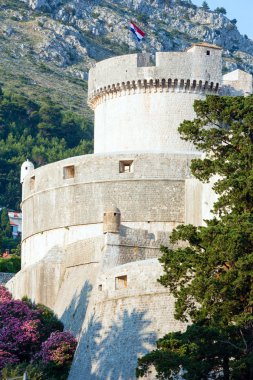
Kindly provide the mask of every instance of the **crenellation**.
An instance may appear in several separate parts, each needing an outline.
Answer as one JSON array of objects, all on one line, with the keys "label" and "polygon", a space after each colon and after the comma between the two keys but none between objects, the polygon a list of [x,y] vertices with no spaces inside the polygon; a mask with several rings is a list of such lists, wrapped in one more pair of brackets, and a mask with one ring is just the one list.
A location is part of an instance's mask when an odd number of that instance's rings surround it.
[{"label": "crenellation", "polygon": [[207,95],[212,94],[217,94],[219,90],[219,83],[205,81],[204,85],[202,80],[197,81],[188,79],[167,79],[161,78],[163,79],[148,80],[139,80],[125,83],[109,85],[107,87],[101,88],[97,90],[90,96],[89,100],[89,104],[94,111],[101,102],[105,102],[116,97],[127,95],[131,95],[149,92],[149,93],[166,92],[173,92],[194,93],[198,93]]}]

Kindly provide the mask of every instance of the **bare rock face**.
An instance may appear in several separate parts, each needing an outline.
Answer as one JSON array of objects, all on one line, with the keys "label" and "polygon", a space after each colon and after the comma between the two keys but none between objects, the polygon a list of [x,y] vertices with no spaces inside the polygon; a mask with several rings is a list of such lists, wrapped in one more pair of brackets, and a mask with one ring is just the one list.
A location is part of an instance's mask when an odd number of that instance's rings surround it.
[{"label": "bare rock face", "polygon": [[[95,62],[114,56],[139,52],[150,52],[154,55],[156,51],[183,51],[195,42],[202,41],[218,45],[223,48],[224,72],[239,69],[253,73],[253,41],[245,35],[241,35],[236,26],[235,20],[229,20],[225,15],[198,7],[189,0],[64,0],[16,0],[17,5],[13,6],[11,2],[6,2],[9,6],[0,4],[0,33],[5,37],[1,42],[1,60],[4,70],[14,70],[13,76],[23,71],[30,77],[31,68],[35,71],[30,83],[40,80],[40,74],[37,69],[42,69],[44,73],[50,72],[52,76],[57,72],[55,79],[58,83],[59,76],[83,79],[87,77],[87,72]],[[129,23],[132,19],[146,34],[145,39],[140,43],[129,30]],[[7,73],[6,78],[11,74]],[[45,83],[44,79],[40,82]]]},{"label": "bare rock face", "polygon": [[28,5],[29,3],[29,5],[33,10],[44,9],[48,9],[50,8],[47,0],[29,0]]},{"label": "bare rock face", "polygon": [[[222,14],[198,7],[190,1],[164,0],[70,0],[66,1],[54,0],[21,0],[29,6],[28,18],[38,20],[37,30],[44,38],[38,44],[36,38],[34,53],[38,52],[38,59],[67,69],[74,65],[79,64],[79,71],[88,70],[90,59],[97,61],[115,55],[130,53],[142,50],[143,51],[182,51],[196,41],[204,41],[221,46],[225,51],[225,67],[232,68],[238,68],[253,72],[253,41],[239,33],[234,20],[230,20]],[[141,44],[129,33],[129,22],[131,18],[146,32],[146,38]],[[46,22],[40,21],[44,14]],[[33,10],[38,13],[33,15]]]}]

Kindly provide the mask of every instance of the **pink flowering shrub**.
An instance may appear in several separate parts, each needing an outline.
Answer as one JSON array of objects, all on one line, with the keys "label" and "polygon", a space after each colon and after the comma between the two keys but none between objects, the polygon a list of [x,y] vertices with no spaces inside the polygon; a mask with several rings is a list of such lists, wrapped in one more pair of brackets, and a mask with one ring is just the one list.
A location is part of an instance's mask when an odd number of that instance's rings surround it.
[{"label": "pink flowering shrub", "polygon": [[1,370],[5,368],[3,372],[8,375],[17,369],[17,374],[20,370],[22,375],[23,368],[30,368],[38,366],[42,368],[41,373],[45,375],[45,379],[55,378],[51,372],[57,371],[56,379],[66,379],[75,350],[77,344],[75,339],[69,332],[62,332],[63,328],[62,324],[49,309],[42,305],[36,305],[28,300],[13,300],[11,294],[2,286],[0,286],[0,378],[1,376]]},{"label": "pink flowering shrub", "polygon": [[12,295],[11,294],[4,286],[0,285],[0,304],[4,302],[9,301],[12,299]]},{"label": "pink flowering shrub", "polygon": [[68,364],[72,361],[76,347],[77,343],[75,338],[68,332],[53,332],[47,340],[42,345],[41,355],[44,363],[53,363],[57,366],[61,366],[67,364]]},{"label": "pink flowering shrub", "polygon": [[34,310],[30,310],[26,304],[18,300],[11,300],[0,303],[0,350],[6,351],[17,356],[20,361],[29,360],[36,350],[40,349],[40,333],[41,323],[39,317],[38,312]]}]

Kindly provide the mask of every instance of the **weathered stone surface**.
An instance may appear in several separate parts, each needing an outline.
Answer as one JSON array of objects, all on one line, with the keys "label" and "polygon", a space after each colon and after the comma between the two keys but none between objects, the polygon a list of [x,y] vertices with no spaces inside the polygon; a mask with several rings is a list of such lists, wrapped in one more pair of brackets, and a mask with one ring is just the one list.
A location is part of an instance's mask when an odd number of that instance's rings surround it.
[{"label": "weathered stone surface", "polygon": [[[186,326],[174,319],[174,301],[168,291],[156,281],[163,271],[159,259],[161,245],[169,246],[169,235],[173,228],[180,223],[204,224],[203,220],[210,217],[210,209],[215,198],[210,184],[203,185],[191,176],[190,161],[202,154],[191,147],[187,151],[176,130],[181,120],[194,117],[192,103],[209,85],[211,90],[215,82],[221,84],[220,50],[215,47],[199,45],[182,55],[191,66],[190,73],[185,62],[175,70],[180,82],[174,82],[173,91],[165,91],[158,81],[146,97],[145,91],[135,92],[134,84],[124,96],[110,97],[109,85],[125,72],[120,64],[116,73],[115,63],[126,64],[126,69],[138,74],[140,62],[137,56],[124,57],[119,59],[106,61],[93,70],[90,95],[101,97],[100,86],[105,88],[109,96],[93,105],[96,110],[95,124],[95,138],[102,142],[107,139],[107,149],[102,148],[99,154],[75,157],[51,164],[29,172],[24,179],[22,207],[23,215],[22,269],[7,285],[16,297],[27,296],[52,308],[62,320],[66,328],[75,333],[79,342],[68,380],[134,380],[137,358],[153,348],[156,340],[169,331],[183,330]],[[143,125],[138,121],[136,128],[143,132],[137,144],[131,130],[124,135],[123,131],[131,125],[131,119],[137,115],[136,109],[127,103],[123,98],[145,103],[150,113]],[[226,78],[235,95],[239,91],[250,92],[252,78],[241,73],[235,73]],[[142,81],[148,74],[155,78],[156,74],[169,73],[167,55],[161,54],[158,61],[160,65],[144,67]],[[108,107],[104,121],[104,131],[101,127],[102,117],[97,115],[100,105]],[[182,79],[190,81],[190,89],[180,86]],[[117,125],[124,142],[112,132]],[[166,105],[171,102],[171,114],[167,114]],[[129,72],[121,82],[130,81]],[[109,224],[105,214],[107,209],[110,213]],[[158,139],[154,139],[152,133],[155,129]],[[110,140],[113,153],[103,152],[110,149]],[[157,152],[150,151],[157,143]],[[154,380],[155,376],[152,372],[148,378]],[[151,105],[156,98],[156,107]],[[159,146],[158,140],[164,143]],[[194,78],[198,78],[198,85]],[[178,150],[176,154],[174,144]]]}]

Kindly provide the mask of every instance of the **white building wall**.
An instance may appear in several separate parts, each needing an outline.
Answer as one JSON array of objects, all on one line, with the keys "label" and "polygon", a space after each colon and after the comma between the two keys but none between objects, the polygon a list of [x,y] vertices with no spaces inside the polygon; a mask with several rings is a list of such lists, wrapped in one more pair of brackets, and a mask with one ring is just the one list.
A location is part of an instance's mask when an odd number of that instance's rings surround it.
[{"label": "white building wall", "polygon": [[162,92],[156,93],[142,93],[131,95],[126,94],[101,103],[96,107],[95,118],[95,125],[94,148],[95,153],[108,152],[125,152],[129,151],[148,152],[193,153],[197,151],[192,144],[181,139],[178,130],[178,126],[186,119],[193,119],[195,115],[193,108],[194,99],[204,99],[204,95],[192,93]]}]

